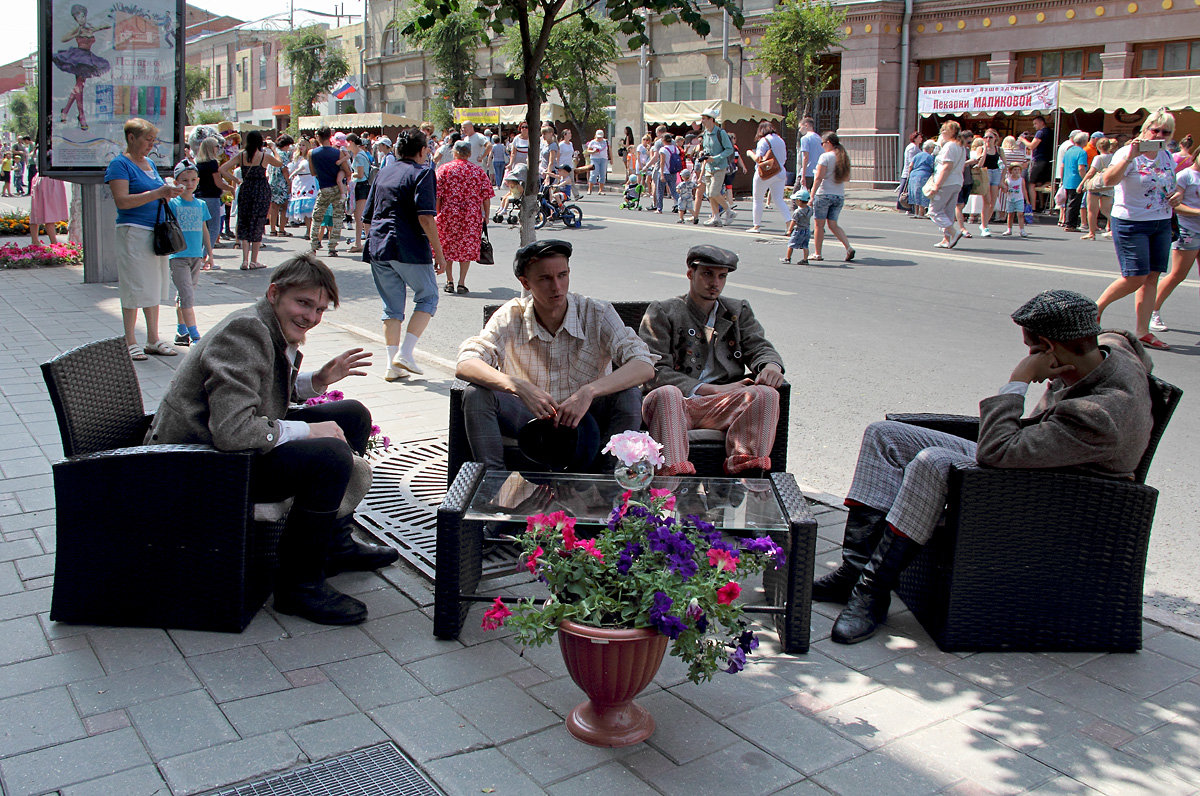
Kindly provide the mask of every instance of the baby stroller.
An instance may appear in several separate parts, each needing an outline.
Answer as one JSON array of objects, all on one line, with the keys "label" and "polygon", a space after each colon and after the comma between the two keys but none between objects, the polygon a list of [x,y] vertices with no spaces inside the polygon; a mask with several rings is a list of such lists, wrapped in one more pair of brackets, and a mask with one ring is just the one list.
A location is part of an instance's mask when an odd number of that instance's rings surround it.
[{"label": "baby stroller", "polygon": [[627,181],[624,196],[624,202],[619,206],[623,209],[638,210],[642,210],[641,203],[642,196],[644,192],[644,188],[638,180],[636,175],[631,175]]}]

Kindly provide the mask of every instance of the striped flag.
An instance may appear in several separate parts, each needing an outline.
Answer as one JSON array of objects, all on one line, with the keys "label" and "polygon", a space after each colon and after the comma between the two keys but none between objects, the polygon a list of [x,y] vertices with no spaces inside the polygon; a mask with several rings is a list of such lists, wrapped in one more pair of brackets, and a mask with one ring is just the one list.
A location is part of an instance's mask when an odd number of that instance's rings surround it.
[{"label": "striped flag", "polygon": [[337,99],[343,99],[350,94],[356,91],[355,87],[350,82],[346,82],[341,86],[335,90],[334,94]]}]

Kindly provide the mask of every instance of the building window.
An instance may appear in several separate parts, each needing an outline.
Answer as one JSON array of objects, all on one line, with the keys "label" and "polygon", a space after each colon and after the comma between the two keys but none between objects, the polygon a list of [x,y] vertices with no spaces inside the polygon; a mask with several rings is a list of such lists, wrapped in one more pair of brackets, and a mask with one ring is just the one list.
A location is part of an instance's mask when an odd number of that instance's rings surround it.
[{"label": "building window", "polygon": [[967,57],[920,61],[921,86],[956,85],[967,85],[990,82],[990,74],[987,66],[988,56],[973,56]]},{"label": "building window", "polygon": [[388,25],[385,29],[382,36],[381,52],[383,56],[389,56],[397,53],[398,32],[394,22]]},{"label": "building window", "polygon": [[248,82],[248,58],[245,57],[241,59],[240,67],[241,77],[241,92],[247,92],[249,83]]},{"label": "building window", "polygon": [[214,67],[215,81],[215,96],[219,98],[219,97],[223,96],[222,91],[222,79],[223,69],[220,65]]},{"label": "building window", "polygon": [[389,101],[387,104],[387,113],[395,115],[400,115],[402,116],[406,114],[406,101],[400,100],[402,101]]},{"label": "building window", "polygon": [[659,101],[684,101],[705,100],[707,92],[707,81],[703,79],[692,80],[660,81],[658,89],[658,95]]},{"label": "building window", "polygon": [[1200,73],[1200,40],[1189,40],[1135,45],[1133,74],[1140,77],[1153,76],[1165,76]]},{"label": "building window", "polygon": [[1019,80],[1028,82],[1064,78],[1102,78],[1103,68],[1100,56],[1103,51],[1102,47],[1093,48],[1018,54]]},{"label": "building window", "polygon": [[265,91],[267,88],[267,64],[268,60],[265,55],[259,55],[258,82],[258,87],[260,91]]}]

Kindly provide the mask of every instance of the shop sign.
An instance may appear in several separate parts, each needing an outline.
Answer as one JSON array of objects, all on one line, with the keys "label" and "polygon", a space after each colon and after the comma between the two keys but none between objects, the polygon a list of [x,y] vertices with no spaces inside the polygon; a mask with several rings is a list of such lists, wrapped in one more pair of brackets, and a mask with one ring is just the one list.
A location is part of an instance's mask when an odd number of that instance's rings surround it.
[{"label": "shop sign", "polygon": [[918,112],[922,114],[952,115],[974,113],[1015,113],[1054,110],[1057,106],[1058,82],[1046,82],[1044,83],[994,84],[924,87],[919,89]]}]

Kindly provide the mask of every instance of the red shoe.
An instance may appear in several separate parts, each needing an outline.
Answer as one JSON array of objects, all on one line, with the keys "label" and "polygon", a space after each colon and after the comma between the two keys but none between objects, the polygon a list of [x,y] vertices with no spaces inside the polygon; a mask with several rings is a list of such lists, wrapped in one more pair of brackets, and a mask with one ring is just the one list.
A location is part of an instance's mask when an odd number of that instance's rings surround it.
[{"label": "red shoe", "polygon": [[1169,350],[1170,346],[1159,339],[1151,333],[1149,333],[1140,337],[1139,340],[1144,345],[1159,350]]}]

